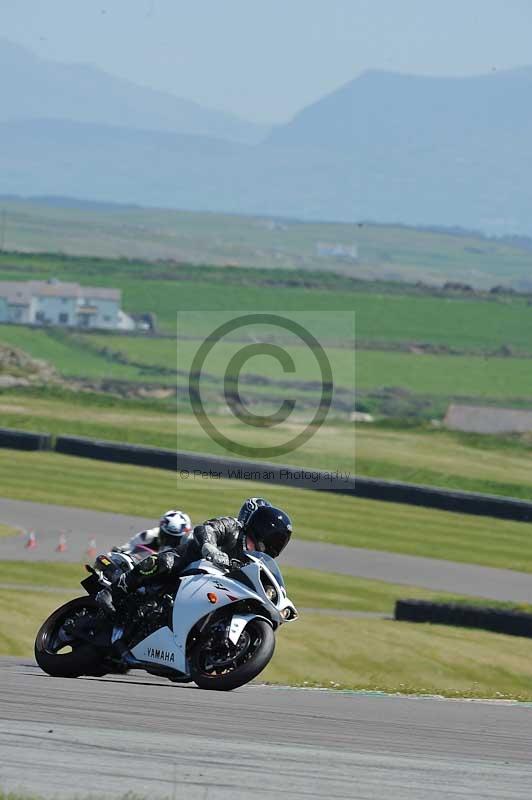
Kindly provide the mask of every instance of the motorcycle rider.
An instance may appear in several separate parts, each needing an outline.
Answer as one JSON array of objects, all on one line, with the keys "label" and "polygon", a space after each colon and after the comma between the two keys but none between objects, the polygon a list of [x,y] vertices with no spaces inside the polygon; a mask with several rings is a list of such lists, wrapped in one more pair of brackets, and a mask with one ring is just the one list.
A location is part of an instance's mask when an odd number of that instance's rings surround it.
[{"label": "motorcycle rider", "polygon": [[113,552],[119,552],[128,554],[152,551],[158,552],[167,547],[175,547],[183,538],[192,533],[191,519],[185,512],[178,510],[169,510],[160,519],[158,526],[139,532],[123,545],[113,548]]},{"label": "motorcycle rider", "polygon": [[252,498],[246,500],[241,507],[237,517],[220,517],[208,520],[194,528],[193,536],[187,546],[187,556],[192,560],[203,558],[212,562],[216,567],[225,568],[230,566],[232,560],[239,561],[243,551],[260,549],[252,531],[260,521],[261,516],[266,518],[268,514],[253,516],[260,508],[267,508],[277,511],[286,518],[286,524],[290,525],[291,533],[291,523],[286,514],[278,509],[274,509],[270,502],[262,498]]},{"label": "motorcycle rider", "polygon": [[98,593],[97,598],[104,610],[114,613],[114,601],[119,601],[143,586],[174,581],[191,562],[204,558],[220,569],[239,569],[246,552],[256,550],[276,558],[288,544],[292,533],[292,522],[286,513],[262,498],[248,498],[241,508],[238,517],[219,517],[207,520],[194,528],[193,534],[176,549],[167,549],[155,555],[148,556],[129,572],[120,574],[110,590],[105,589]]}]

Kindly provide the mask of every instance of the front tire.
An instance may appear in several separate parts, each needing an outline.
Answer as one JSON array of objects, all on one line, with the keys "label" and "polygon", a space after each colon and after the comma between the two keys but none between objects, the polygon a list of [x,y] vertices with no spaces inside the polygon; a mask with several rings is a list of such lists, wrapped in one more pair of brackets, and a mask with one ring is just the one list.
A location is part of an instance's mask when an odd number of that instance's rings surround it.
[{"label": "front tire", "polygon": [[[96,612],[98,608],[94,599],[90,597],[82,597],[70,601],[53,612],[43,624],[37,634],[35,642],[35,657],[38,664],[44,672],[52,676],[73,678],[83,675],[103,675],[107,671],[103,668],[101,656],[95,647],[84,641],[76,640],[74,633],[69,640],[68,627],[70,620],[78,621],[85,615]],[[70,647],[71,651],[65,651],[64,647]]]},{"label": "front tire", "polygon": [[209,644],[209,640],[204,638],[196,645],[191,658],[191,677],[199,688],[222,691],[229,691],[250,682],[266,667],[273,655],[275,647],[275,636],[271,625],[265,619],[255,618],[248,622],[234,648],[234,653],[226,654],[222,658]]}]

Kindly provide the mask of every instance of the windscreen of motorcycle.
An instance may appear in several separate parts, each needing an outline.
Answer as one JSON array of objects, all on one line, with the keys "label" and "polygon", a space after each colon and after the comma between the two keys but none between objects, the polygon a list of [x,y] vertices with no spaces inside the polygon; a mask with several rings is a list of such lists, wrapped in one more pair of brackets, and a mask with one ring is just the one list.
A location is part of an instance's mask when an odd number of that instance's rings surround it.
[{"label": "windscreen of motorcycle", "polygon": [[264,563],[267,568],[273,575],[277,582],[281,587],[285,589],[285,583],[282,575],[276,561],[273,558],[266,554],[258,551],[251,551],[250,554],[251,555]]}]

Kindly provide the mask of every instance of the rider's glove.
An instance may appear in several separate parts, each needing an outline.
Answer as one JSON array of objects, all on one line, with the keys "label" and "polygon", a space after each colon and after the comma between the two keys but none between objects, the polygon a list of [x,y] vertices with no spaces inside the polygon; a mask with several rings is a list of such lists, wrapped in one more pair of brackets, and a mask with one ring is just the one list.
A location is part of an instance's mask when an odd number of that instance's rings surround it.
[{"label": "rider's glove", "polygon": [[208,553],[204,556],[207,560],[212,562],[216,567],[221,568],[225,568],[229,567],[230,560],[227,554],[222,551],[218,551],[213,553]]},{"label": "rider's glove", "polygon": [[242,563],[240,560],[236,559],[231,559],[230,562],[229,566],[231,570],[238,570],[242,567]]}]

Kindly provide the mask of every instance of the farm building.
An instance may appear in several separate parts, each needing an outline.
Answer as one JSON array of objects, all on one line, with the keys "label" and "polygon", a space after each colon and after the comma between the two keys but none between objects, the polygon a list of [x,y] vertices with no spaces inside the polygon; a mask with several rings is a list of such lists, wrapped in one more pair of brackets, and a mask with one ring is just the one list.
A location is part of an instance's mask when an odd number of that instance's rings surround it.
[{"label": "farm building", "polygon": [[128,330],[136,328],[134,321],[121,310],[121,291],[117,289],[90,287],[84,287],[74,283],[51,280],[47,281],[0,282],[0,322],[39,325],[56,325],[89,329],[109,329]]},{"label": "farm building", "polygon": [[532,411],[501,408],[495,407],[482,407],[451,404],[448,409],[443,424],[450,429],[473,433],[497,434],[502,433],[521,433],[532,432]]}]

